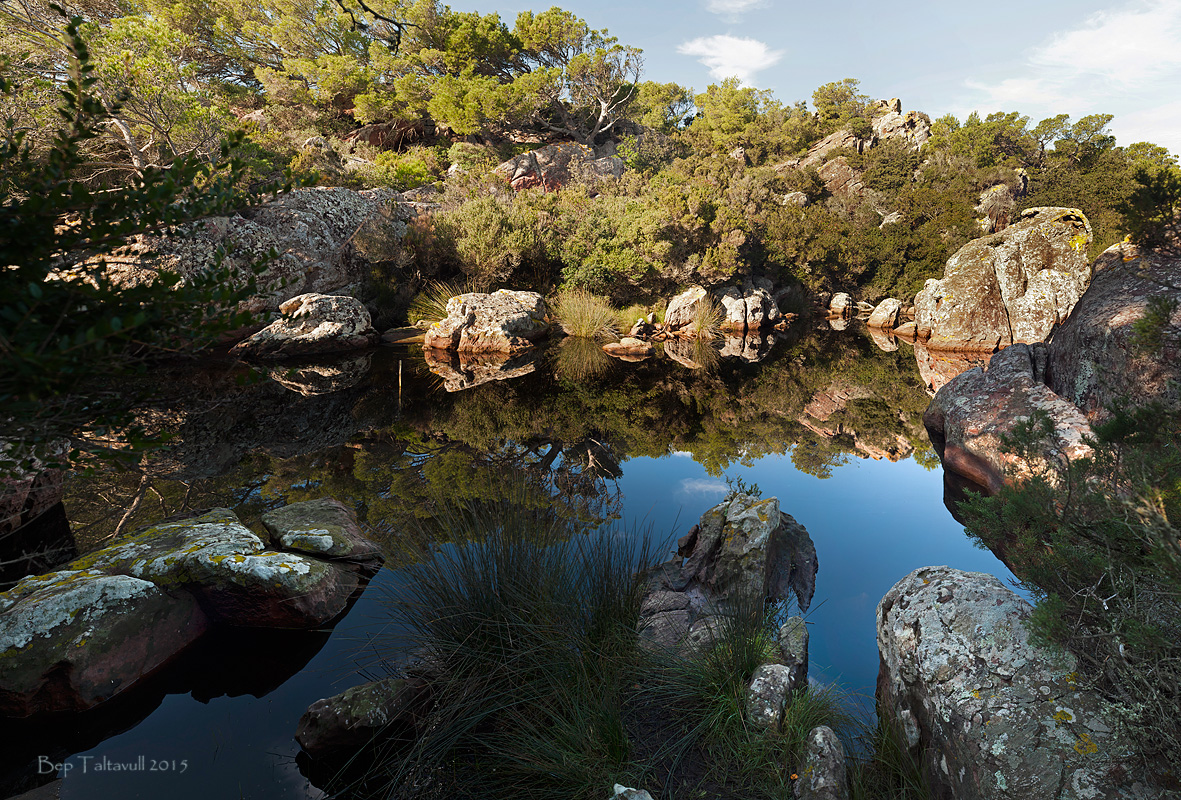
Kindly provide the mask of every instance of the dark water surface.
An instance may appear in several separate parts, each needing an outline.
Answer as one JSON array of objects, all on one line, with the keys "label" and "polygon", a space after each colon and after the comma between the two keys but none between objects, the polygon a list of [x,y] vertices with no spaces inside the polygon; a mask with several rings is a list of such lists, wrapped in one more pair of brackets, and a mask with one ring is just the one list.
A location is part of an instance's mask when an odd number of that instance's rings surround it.
[{"label": "dark water surface", "polygon": [[1012,577],[991,553],[975,548],[943,504],[943,476],[919,422],[928,398],[908,347],[885,353],[856,331],[799,334],[744,349],[770,353],[759,364],[697,352],[704,369],[692,370],[663,358],[639,364],[622,364],[573,342],[508,366],[513,376],[454,392],[445,390],[495,374],[491,365],[428,369],[417,347],[388,347],[371,358],[309,370],[277,370],[243,384],[244,368],[225,363],[162,378],[159,401],[144,413],[144,421],[176,432],[174,442],[130,471],[107,470],[72,483],[65,503],[82,550],[109,535],[139,496],[127,528],[190,508],[229,505],[251,526],[268,507],[327,495],[353,506],[387,553],[387,564],[331,632],[225,634],[206,641],[145,688],[95,714],[16,726],[0,768],[17,771],[59,773],[62,798],[319,798],[296,764],[295,722],[311,702],[380,674],[378,651],[396,660],[399,649],[384,627],[383,591],[401,580],[398,569],[449,537],[432,519],[443,501],[545,503],[569,519],[614,521],[624,532],[648,525],[664,541],[683,533],[727,492],[727,478],[756,485],[809,530],[820,558],[816,591],[809,614],[812,677],[872,696],[877,667],[875,604],[894,583],[918,566],[940,564]]}]

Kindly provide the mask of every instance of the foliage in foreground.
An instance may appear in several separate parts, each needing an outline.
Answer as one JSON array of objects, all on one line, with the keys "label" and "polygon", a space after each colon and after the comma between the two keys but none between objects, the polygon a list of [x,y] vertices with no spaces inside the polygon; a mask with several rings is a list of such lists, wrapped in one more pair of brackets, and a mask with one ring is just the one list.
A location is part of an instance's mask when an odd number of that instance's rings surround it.
[{"label": "foliage in foreground", "polygon": [[[1145,757],[1165,765],[1181,764],[1181,690],[1181,494],[1181,411],[1154,405],[1129,410],[1117,409],[1110,421],[1095,428],[1094,457],[1074,461],[1058,480],[1042,474],[1017,487],[1005,487],[996,497],[975,497],[959,506],[969,533],[1003,557],[1037,601],[1031,624],[1041,640],[1066,647],[1078,657],[1088,680],[1127,712],[1127,720],[1140,742]],[[1035,446],[1039,436],[1046,434],[1046,420],[1034,420],[1012,445],[1018,453]]]}]

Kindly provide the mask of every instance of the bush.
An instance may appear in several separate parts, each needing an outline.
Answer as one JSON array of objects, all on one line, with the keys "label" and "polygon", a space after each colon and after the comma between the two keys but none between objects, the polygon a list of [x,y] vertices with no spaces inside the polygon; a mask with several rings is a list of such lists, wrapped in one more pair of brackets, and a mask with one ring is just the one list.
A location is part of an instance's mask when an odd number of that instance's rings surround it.
[{"label": "bush", "polygon": [[579,288],[566,288],[559,292],[553,306],[559,322],[566,334],[572,336],[593,339],[616,338],[619,332],[616,326],[617,311],[611,307],[606,299]]}]

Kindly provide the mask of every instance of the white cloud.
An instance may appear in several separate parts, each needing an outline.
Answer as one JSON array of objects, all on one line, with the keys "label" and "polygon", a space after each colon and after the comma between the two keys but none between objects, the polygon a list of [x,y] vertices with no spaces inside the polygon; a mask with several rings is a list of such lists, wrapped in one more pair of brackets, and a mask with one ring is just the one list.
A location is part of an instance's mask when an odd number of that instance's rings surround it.
[{"label": "white cloud", "polygon": [[703,479],[682,479],[681,484],[680,491],[687,494],[718,494],[725,493],[729,489],[723,481]]},{"label": "white cloud", "polygon": [[706,9],[710,12],[724,17],[732,21],[736,21],[743,14],[749,11],[768,7],[769,3],[765,0],[707,0]]},{"label": "white cloud", "polygon": [[1181,113],[1181,103],[1173,102],[1181,85],[1181,0],[1150,0],[1094,14],[1082,26],[1058,33],[1031,51],[1018,74],[992,82],[965,81],[974,96],[960,107],[966,110],[977,109],[985,113],[1000,110],[1029,112],[1036,122],[1039,114],[1070,113],[1074,118],[1093,113],[1114,113],[1116,118],[1111,127],[1122,145],[1146,139],[1178,151],[1181,141],[1177,123]]},{"label": "white cloud", "polygon": [[770,50],[766,44],[755,39],[734,37],[729,35],[716,35],[709,37],[700,37],[681,44],[677,49],[678,53],[695,57],[710,70],[711,76],[719,80],[735,76],[744,84],[751,85],[754,74],[777,63],[785,53],[780,50]]}]

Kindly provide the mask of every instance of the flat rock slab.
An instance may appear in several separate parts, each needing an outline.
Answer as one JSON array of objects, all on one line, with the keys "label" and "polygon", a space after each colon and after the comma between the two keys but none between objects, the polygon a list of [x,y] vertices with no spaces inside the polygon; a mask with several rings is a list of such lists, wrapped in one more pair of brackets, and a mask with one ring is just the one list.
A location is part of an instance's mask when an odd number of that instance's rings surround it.
[{"label": "flat rock slab", "polygon": [[1033,645],[1026,625],[1032,608],[993,576],[942,567],[923,567],[909,574],[887,593],[877,608],[877,633],[881,662],[877,693],[879,709],[891,716],[912,754],[920,759],[935,798],[978,798],[982,800],[1113,800],[1117,798],[1158,799],[1171,796],[1145,783],[1134,749],[1119,731],[1120,709],[1079,686],[1076,661],[1070,654]]}]

